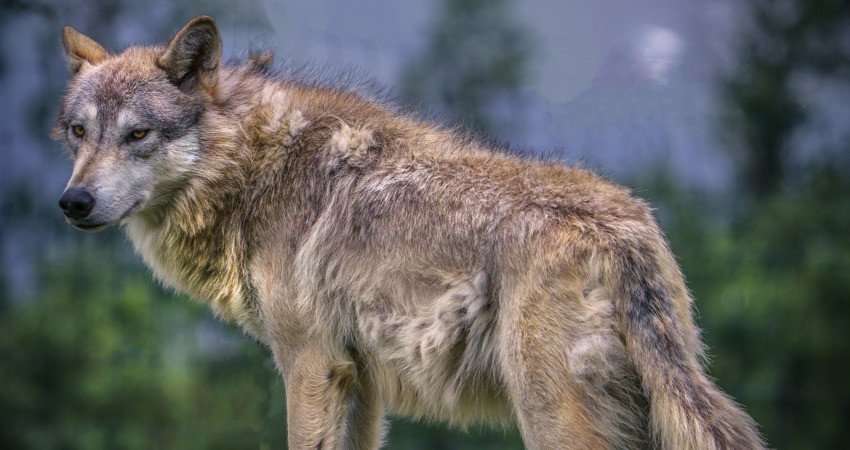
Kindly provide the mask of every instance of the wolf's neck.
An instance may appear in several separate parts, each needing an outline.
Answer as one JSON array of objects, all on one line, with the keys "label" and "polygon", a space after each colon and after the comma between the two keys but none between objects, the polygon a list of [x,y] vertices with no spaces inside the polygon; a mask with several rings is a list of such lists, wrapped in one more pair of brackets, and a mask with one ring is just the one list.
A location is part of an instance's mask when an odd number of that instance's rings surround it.
[{"label": "wolf's neck", "polygon": [[226,320],[236,322],[252,334],[256,334],[258,320],[247,276],[248,249],[245,240],[246,231],[242,220],[247,180],[245,173],[246,161],[250,160],[243,132],[232,123],[232,119],[219,114],[206,114],[199,125],[201,150],[197,164],[182,190],[175,194],[169,205],[154,214],[141,213],[125,220],[126,231],[137,251],[156,275],[163,283],[210,305],[216,314]]}]

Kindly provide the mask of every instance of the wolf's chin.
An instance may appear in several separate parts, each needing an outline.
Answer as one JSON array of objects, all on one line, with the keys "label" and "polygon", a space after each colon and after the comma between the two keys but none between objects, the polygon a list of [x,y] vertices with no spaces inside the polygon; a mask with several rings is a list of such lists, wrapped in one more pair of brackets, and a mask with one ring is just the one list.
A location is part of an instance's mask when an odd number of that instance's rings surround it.
[{"label": "wolf's chin", "polygon": [[108,222],[104,223],[94,224],[89,224],[71,223],[71,225],[80,230],[90,232],[94,232],[99,231],[105,228],[114,223],[115,222]]}]

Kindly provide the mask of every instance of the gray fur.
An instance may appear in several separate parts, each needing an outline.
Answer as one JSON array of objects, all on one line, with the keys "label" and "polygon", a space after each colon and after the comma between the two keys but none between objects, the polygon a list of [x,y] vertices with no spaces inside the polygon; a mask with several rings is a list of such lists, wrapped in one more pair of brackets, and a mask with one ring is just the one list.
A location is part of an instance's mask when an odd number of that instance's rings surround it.
[{"label": "gray fur", "polygon": [[[286,386],[289,448],[377,448],[382,443],[385,411],[459,425],[517,423],[528,448],[761,448],[763,444],[753,421],[706,377],[700,365],[702,348],[681,272],[648,206],[625,190],[582,170],[508,155],[491,145],[417,118],[353,91],[272,75],[266,58],[242,65],[221,65],[218,30],[210,17],[191,21],[167,46],[131,47],[119,55],[106,55],[100,46],[76,32],[64,33],[73,75],[53,134],[75,154],[75,169],[68,186],[89,190],[98,202],[90,217],[68,220],[77,227],[97,229],[120,222],[139,253],[162,282],[207,303],[218,316],[236,323],[270,349]],[[127,140],[128,132],[148,130],[142,141]],[[73,135],[74,124],[87,128],[83,138]]]}]

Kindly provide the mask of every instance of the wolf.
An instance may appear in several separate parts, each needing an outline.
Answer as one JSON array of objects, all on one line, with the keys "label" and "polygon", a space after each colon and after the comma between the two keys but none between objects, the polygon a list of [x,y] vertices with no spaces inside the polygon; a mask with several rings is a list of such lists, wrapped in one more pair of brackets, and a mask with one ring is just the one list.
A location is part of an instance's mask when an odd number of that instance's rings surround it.
[{"label": "wolf", "polygon": [[140,255],[161,282],[208,304],[219,318],[236,323],[270,351],[286,386],[288,442],[293,449],[374,449],[383,444],[387,412],[457,425],[517,423],[527,449],[599,448],[746,449],[765,447],[754,421],[707,377],[702,367],[703,348],[682,274],[648,204],[588,171],[551,161],[521,157],[487,141],[417,117],[415,113],[352,89],[276,73],[263,62],[222,62],[220,35],[214,19],[203,15],[188,23],[165,45],[128,48],[117,55],[68,26],[61,33],[71,75],[52,135],[73,154],[74,170],[59,203],[70,225],[89,232],[120,223]]}]

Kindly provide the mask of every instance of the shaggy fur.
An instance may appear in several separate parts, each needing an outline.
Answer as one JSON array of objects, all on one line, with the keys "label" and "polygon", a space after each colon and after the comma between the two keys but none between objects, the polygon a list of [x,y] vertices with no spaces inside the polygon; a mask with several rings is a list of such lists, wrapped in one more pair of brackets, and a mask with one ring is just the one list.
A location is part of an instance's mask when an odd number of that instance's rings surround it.
[{"label": "shaggy fur", "polygon": [[754,422],[707,378],[700,364],[702,349],[682,275],[647,204],[584,170],[510,156],[489,144],[431,124],[354,92],[270,74],[270,56],[255,57],[245,65],[222,65],[220,36],[212,18],[199,16],[178,33],[167,46],[133,47],[115,56],[67,26],[62,35],[73,75],[53,134],[75,154],[75,168],[68,187],[88,191],[96,202],[87,217],[69,216],[71,224],[90,231],[120,222],[144,260],[162,282],[207,303],[223,319],[235,322],[270,349],[286,384],[289,443],[291,449],[376,448],[382,441],[385,411],[460,425],[518,423],[526,446],[531,449],[660,447],[669,449],[762,448]]}]

